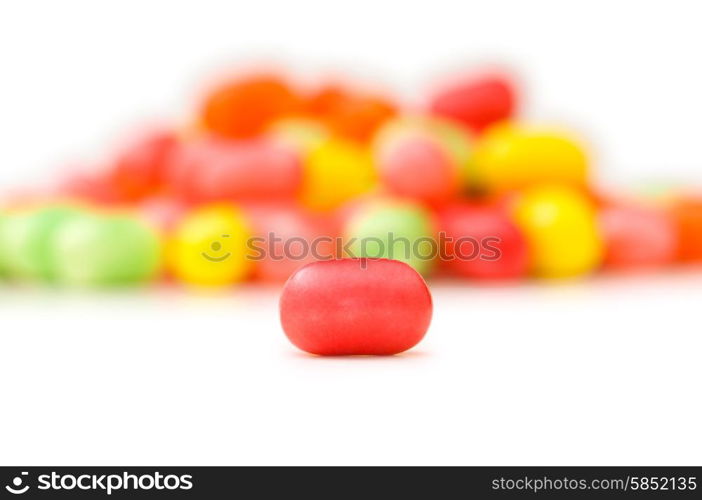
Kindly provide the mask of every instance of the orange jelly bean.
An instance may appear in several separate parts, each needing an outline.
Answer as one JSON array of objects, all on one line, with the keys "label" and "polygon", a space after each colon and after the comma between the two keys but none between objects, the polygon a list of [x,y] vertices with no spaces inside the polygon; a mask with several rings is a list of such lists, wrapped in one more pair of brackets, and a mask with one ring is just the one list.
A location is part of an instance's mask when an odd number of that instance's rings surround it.
[{"label": "orange jelly bean", "polygon": [[696,197],[686,197],[676,201],[672,205],[672,212],[678,232],[678,259],[682,261],[702,261],[702,198]]},{"label": "orange jelly bean", "polygon": [[267,75],[256,75],[225,83],[209,95],[204,102],[201,113],[201,122],[205,129],[216,134],[230,138],[243,138],[256,136],[261,133],[275,120],[293,113],[299,106],[298,97],[285,81],[275,76]]}]

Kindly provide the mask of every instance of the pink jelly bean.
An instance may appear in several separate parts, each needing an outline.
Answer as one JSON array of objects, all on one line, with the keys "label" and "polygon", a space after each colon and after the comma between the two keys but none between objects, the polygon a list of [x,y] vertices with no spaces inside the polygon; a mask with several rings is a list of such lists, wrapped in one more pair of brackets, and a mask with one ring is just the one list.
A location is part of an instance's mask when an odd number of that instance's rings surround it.
[{"label": "pink jelly bean", "polygon": [[429,203],[435,203],[447,200],[454,196],[459,191],[459,176],[458,167],[454,163],[447,151],[442,148],[439,142],[428,137],[408,134],[404,136],[389,140],[386,144],[382,145],[377,155],[377,161],[383,185],[390,193],[403,197],[415,199]]},{"label": "pink jelly bean", "polygon": [[301,162],[296,153],[288,146],[274,141],[263,139],[239,141],[230,141],[208,138],[187,145],[174,160],[171,168],[170,181],[172,190],[184,198],[199,202],[222,201],[251,201],[291,199],[297,195],[302,177]]}]

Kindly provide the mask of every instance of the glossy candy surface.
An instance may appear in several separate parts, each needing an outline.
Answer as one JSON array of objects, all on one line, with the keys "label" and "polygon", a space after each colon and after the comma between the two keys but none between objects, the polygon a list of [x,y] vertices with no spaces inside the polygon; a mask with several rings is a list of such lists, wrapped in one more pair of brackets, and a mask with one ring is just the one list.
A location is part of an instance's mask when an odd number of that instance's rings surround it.
[{"label": "glossy candy surface", "polygon": [[317,355],[391,355],[406,351],[422,340],[430,324],[432,313],[431,295],[422,277],[410,267],[401,262],[382,259],[342,259],[310,264],[300,269],[287,280],[280,299],[280,317],[283,328],[290,341],[301,350]]},{"label": "glossy candy surface", "polygon": [[56,280],[62,284],[74,286],[100,286],[131,285],[145,282],[157,277],[162,261],[162,243],[156,230],[138,219],[132,214],[110,213],[86,213],[69,219],[58,227],[52,239]]},{"label": "glossy candy surface", "polygon": [[465,202],[445,207],[438,213],[439,229],[444,233],[445,239],[444,249],[446,260],[443,267],[454,275],[475,279],[514,279],[523,277],[528,273],[529,255],[526,241],[523,234],[500,205],[482,205]]},{"label": "glossy candy surface", "polygon": [[382,199],[373,201],[360,205],[347,220],[344,235],[345,240],[351,243],[348,246],[352,257],[388,258],[399,260],[408,264],[423,275],[429,273],[434,266],[438,252],[435,223],[430,213],[419,204],[402,200]]},{"label": "glossy candy surface", "polygon": [[542,129],[512,125],[500,125],[490,129],[477,142],[473,163],[476,186],[488,192],[499,192],[524,188],[541,183],[561,183],[582,186],[586,185],[588,170],[588,162],[585,149],[567,134],[559,130]]},{"label": "glossy candy surface", "polygon": [[592,272],[601,264],[603,253],[603,244],[595,208],[587,197],[577,190],[561,186],[539,186],[527,190],[517,199],[514,208],[515,219],[527,239],[530,255],[530,270],[536,277],[555,278],[576,276]]},{"label": "glossy candy surface", "polygon": [[195,210],[182,219],[174,231],[171,239],[167,245],[169,270],[177,279],[189,284],[207,286],[222,286],[243,280],[250,271],[251,263],[248,257],[250,251],[246,245],[251,233],[249,225],[240,211],[229,205],[215,204]]}]

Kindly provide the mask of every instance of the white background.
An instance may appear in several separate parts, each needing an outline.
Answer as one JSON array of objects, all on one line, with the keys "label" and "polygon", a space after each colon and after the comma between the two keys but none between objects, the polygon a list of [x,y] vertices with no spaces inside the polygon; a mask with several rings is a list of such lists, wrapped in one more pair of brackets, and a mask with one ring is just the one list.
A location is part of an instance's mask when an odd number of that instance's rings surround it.
[{"label": "white background", "polygon": [[[417,349],[396,358],[323,359],[304,356],[287,343],[278,325],[275,290],[245,288],[213,297],[168,290],[135,293],[69,294],[0,287],[0,464],[699,464],[701,460],[700,272],[681,271],[665,275],[511,287],[435,285],[435,319],[427,338]],[[526,88],[525,117],[568,124],[582,131],[594,147],[596,173],[602,181],[625,183],[654,178],[702,182],[702,74],[699,61],[702,9],[697,2],[467,2],[296,1],[292,2],[122,2],[2,2],[0,15],[0,189],[46,181],[64,164],[100,157],[120,134],[147,118],[185,119],[199,89],[229,63],[271,58],[303,72],[341,71],[385,85],[415,103],[433,78],[462,63],[498,61],[519,70]]]}]

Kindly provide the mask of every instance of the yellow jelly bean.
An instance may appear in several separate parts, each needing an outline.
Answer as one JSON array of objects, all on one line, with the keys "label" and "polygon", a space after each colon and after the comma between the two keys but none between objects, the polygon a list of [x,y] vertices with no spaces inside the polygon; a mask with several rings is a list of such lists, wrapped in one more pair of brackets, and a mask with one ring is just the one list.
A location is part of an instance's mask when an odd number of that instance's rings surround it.
[{"label": "yellow jelly bean", "polygon": [[250,270],[249,252],[247,244],[250,233],[244,218],[238,210],[230,206],[217,204],[200,208],[189,214],[178,225],[168,246],[168,260],[171,271],[178,280],[191,284],[210,286],[222,286],[244,279]]},{"label": "yellow jelly bean", "polygon": [[557,130],[524,127],[510,124],[500,124],[489,129],[478,141],[473,159],[474,177],[475,186],[490,193],[521,188],[538,183],[562,183],[580,186],[586,183],[588,171],[588,160],[584,148],[567,134]]},{"label": "yellow jelly bean", "polygon": [[526,190],[515,202],[515,218],[524,233],[530,248],[532,273],[537,276],[551,278],[567,277],[581,275],[592,271],[600,265],[603,253],[603,244],[597,224],[597,216],[595,208],[588,198],[576,189],[560,185],[535,186]]},{"label": "yellow jelly bean", "polygon": [[376,182],[376,174],[369,151],[362,146],[340,139],[330,139],[314,147],[308,154],[305,162],[303,186],[301,200],[304,205],[315,210],[331,210],[356,197],[371,190]]}]

